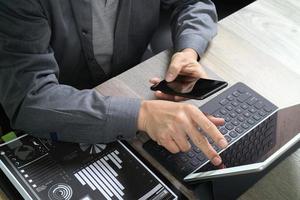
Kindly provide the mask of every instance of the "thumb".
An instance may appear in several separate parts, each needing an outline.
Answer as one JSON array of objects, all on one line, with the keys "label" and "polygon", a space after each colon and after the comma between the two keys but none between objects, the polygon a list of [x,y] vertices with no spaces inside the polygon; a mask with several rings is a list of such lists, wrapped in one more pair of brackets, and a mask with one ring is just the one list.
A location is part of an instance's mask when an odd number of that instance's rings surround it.
[{"label": "thumb", "polygon": [[182,67],[181,66],[177,59],[173,59],[170,64],[165,78],[167,82],[171,82],[171,81],[175,80],[175,79],[178,75],[181,70]]}]

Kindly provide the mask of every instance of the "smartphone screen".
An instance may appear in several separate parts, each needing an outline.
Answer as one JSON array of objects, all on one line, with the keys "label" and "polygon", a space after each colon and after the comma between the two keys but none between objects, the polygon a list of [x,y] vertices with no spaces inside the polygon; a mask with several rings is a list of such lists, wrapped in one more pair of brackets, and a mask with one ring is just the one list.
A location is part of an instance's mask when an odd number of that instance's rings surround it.
[{"label": "smartphone screen", "polygon": [[155,85],[150,88],[155,91],[160,91],[166,94],[174,95],[176,96],[180,96],[192,99],[196,99],[200,100],[204,99],[220,90],[224,88],[228,85],[228,83],[223,81],[208,79],[201,79],[203,78],[197,79],[192,77],[182,76],[178,76],[174,81],[170,82],[168,82],[164,80]]}]

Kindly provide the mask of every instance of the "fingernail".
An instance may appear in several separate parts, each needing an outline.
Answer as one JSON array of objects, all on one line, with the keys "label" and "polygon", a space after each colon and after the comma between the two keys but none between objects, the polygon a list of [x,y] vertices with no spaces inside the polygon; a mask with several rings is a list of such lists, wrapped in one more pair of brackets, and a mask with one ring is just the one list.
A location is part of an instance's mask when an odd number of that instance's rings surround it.
[{"label": "fingernail", "polygon": [[166,75],[166,81],[169,82],[173,80],[173,74],[169,73]]},{"label": "fingernail", "polygon": [[224,139],[220,139],[218,143],[221,148],[226,148],[228,144],[228,142]]},{"label": "fingernail", "polygon": [[211,162],[216,166],[220,165],[222,162],[222,160],[218,157],[214,157]]}]

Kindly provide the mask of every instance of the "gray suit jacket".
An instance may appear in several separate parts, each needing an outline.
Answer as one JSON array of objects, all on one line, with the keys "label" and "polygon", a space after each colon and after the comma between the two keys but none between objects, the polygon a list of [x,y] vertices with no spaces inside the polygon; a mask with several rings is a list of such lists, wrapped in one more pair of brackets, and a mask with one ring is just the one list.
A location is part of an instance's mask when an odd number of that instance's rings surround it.
[{"label": "gray suit jacket", "polygon": [[[140,100],[120,97],[104,97],[91,88],[110,78],[97,63],[94,57],[92,39],[92,17],[90,0],[0,0],[0,101],[10,119],[13,128],[25,130],[35,136],[67,141],[92,143],[107,142],[123,138],[128,139],[134,137],[137,127],[137,118],[140,104]],[[115,34],[114,51],[112,69],[113,76],[126,70],[138,63],[158,24],[160,8],[173,9],[172,24],[174,47],[177,51],[187,47],[194,48],[201,55],[216,32],[216,23],[217,19],[215,8],[210,0],[120,0]]]}]

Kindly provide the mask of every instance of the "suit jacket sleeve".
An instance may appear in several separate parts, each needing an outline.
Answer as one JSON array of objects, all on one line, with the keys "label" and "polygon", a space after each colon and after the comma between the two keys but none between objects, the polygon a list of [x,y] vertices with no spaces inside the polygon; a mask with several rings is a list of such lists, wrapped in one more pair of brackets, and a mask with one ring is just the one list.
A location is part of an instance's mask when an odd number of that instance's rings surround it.
[{"label": "suit jacket sleeve", "polygon": [[209,43],[216,34],[217,32],[217,16],[215,7],[213,3],[209,0],[161,0],[162,7],[166,9],[173,9],[171,20],[172,37],[175,51],[180,51],[186,48],[193,48],[197,52],[199,56],[203,55]]},{"label": "suit jacket sleeve", "polygon": [[94,90],[78,90],[67,85],[63,85],[58,83],[59,67],[49,44],[51,33],[49,22],[43,14],[43,10],[38,3],[32,0],[21,1],[15,0],[4,1],[0,0],[0,101],[10,119],[13,128],[24,130],[35,136],[73,142],[99,143],[111,141],[122,138],[128,139],[134,137],[137,130],[137,118],[140,105],[140,100],[120,97],[106,97],[101,95]]}]

